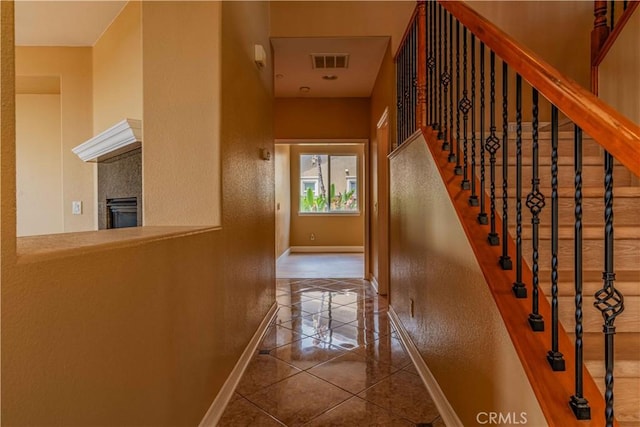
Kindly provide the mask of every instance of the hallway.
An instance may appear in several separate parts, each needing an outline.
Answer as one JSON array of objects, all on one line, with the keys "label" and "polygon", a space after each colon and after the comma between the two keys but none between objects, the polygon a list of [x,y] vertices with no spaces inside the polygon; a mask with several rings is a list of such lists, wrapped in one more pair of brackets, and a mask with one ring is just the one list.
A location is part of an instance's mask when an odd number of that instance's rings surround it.
[{"label": "hallway", "polygon": [[378,296],[368,281],[357,279],[317,279],[278,279],[276,292],[279,309],[273,324],[269,327],[257,352],[240,382],[220,421],[219,426],[277,426],[281,425],[340,426],[390,425],[397,426],[444,426],[436,408],[389,320],[386,299]]}]

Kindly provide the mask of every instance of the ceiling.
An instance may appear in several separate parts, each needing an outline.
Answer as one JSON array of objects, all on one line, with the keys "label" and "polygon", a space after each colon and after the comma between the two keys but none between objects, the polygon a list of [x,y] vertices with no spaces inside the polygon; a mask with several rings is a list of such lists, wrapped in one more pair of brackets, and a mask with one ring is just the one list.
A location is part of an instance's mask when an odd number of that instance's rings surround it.
[{"label": "ceiling", "polygon": [[[316,38],[273,38],[272,43],[275,57],[274,62],[274,89],[276,97],[369,97],[389,42],[389,37],[320,37]],[[128,1],[101,1],[97,0],[75,1],[48,0],[43,1],[19,0],[15,2],[16,46],[93,46],[126,4]],[[347,53],[349,57],[347,69],[313,69],[310,54]],[[325,75],[334,75],[336,79],[328,81],[321,78]],[[302,86],[310,88],[306,94],[299,91]]]},{"label": "ceiling", "polygon": [[[370,97],[382,61],[389,42],[389,37],[362,37],[330,38],[321,37],[317,38],[272,38],[274,55],[275,97]],[[313,69],[312,64],[311,54],[349,54],[348,69],[329,68],[325,69]],[[335,80],[324,80],[322,76],[336,76]],[[300,87],[310,88],[307,93],[301,92]]]},{"label": "ceiling", "polygon": [[15,29],[16,45],[21,46],[93,46],[105,30],[125,6],[128,1],[61,1],[55,0],[41,1],[19,0],[15,2]]}]

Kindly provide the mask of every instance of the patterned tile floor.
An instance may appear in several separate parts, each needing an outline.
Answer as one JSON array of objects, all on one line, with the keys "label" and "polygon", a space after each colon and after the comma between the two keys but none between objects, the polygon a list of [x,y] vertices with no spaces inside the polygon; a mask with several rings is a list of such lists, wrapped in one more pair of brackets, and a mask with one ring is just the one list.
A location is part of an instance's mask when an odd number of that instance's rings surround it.
[{"label": "patterned tile floor", "polygon": [[238,427],[243,426],[444,426],[436,408],[388,318],[386,299],[377,296],[368,281],[357,279],[278,279],[276,294],[279,309],[276,317],[268,329],[260,346],[238,386],[218,425]]}]

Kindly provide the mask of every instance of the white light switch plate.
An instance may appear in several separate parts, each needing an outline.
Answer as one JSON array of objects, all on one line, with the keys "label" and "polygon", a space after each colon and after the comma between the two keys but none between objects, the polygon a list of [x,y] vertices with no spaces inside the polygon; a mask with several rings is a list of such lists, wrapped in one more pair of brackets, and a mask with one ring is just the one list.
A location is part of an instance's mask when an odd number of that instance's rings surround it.
[{"label": "white light switch plate", "polygon": [[72,214],[77,215],[83,214],[82,213],[82,201],[72,201]]}]

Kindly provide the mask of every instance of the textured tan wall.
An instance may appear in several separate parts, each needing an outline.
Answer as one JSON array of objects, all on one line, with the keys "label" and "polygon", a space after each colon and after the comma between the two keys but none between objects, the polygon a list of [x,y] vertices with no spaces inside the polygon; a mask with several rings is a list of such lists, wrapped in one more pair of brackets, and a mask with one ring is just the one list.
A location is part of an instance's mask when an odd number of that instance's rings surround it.
[{"label": "textured tan wall", "polygon": [[[362,197],[363,193],[364,144],[352,145],[317,145],[292,145],[290,150],[291,160],[291,227],[290,242],[291,246],[364,246],[364,211],[363,207],[367,197]],[[359,155],[358,186],[358,194],[360,194],[360,213],[356,215],[350,214],[303,215],[298,214],[300,203],[300,165],[299,158],[300,154],[319,153],[330,153],[350,153]],[[315,236],[315,240],[309,240],[312,232]]]},{"label": "textured tan wall", "polygon": [[276,233],[276,258],[283,254],[290,246],[291,205],[291,200],[290,187],[291,183],[290,172],[290,146],[286,144],[280,144],[275,146],[275,189],[276,211],[276,223],[275,227]]},{"label": "textured tan wall", "polygon": [[599,68],[599,97],[636,123],[640,125],[640,79],[640,43],[640,13],[636,10],[623,29],[620,35]]},{"label": "textured tan wall", "polygon": [[369,98],[276,98],[275,103],[275,125],[274,129],[275,137],[281,139],[334,139],[357,138],[368,139],[370,130],[370,103]]},{"label": "textured tan wall", "polygon": [[[3,20],[8,2],[0,2],[3,19],[0,35],[1,50],[2,142],[1,150],[2,176],[0,183],[2,303],[2,418],[5,425],[142,425],[169,426],[198,424],[274,300],[274,235],[273,162],[258,160],[258,147],[271,142],[272,104],[270,92],[247,57],[230,58],[237,54],[241,37],[268,43],[268,9],[264,3],[225,2],[220,8],[226,22],[222,58],[225,63],[222,79],[229,91],[222,102],[225,112],[223,156],[225,165],[224,222],[222,230],[123,245],[116,249],[77,250],[46,260],[23,258],[18,263],[13,255],[15,220],[15,191],[10,176],[15,163],[12,117],[12,42],[4,46],[12,27]],[[198,115],[201,105],[186,103],[180,108]],[[186,151],[192,146],[188,136],[177,140]]]},{"label": "textured tan wall", "polygon": [[221,2],[162,2],[142,2],[143,76],[143,193],[143,224],[148,225],[220,225],[220,44]]},{"label": "textured tan wall", "polygon": [[125,118],[142,119],[142,46],[141,3],[137,1],[130,1],[100,38],[93,48],[93,131],[97,134]]},{"label": "textured tan wall", "polygon": [[392,52],[395,52],[401,40],[408,22],[415,8],[415,1],[272,1],[271,6],[271,37],[329,37],[341,36],[345,37],[362,36],[391,36]]},{"label": "textured tan wall", "polygon": [[[527,412],[528,425],[536,426],[547,425],[472,251],[435,164],[426,146],[424,139],[420,137],[402,148],[391,160],[391,192],[394,196],[391,201],[391,303],[456,413],[464,425],[477,425],[477,412]],[[410,298],[415,302],[415,317],[410,316]]]},{"label": "textured tan wall", "polygon": [[[60,80],[61,120],[62,140],[61,149],[64,227],[64,232],[84,231],[97,229],[95,210],[95,185],[96,165],[92,163],[85,163],[70,150],[93,136],[92,93],[92,55],[90,47],[16,47],[16,76],[58,76]],[[83,215],[72,215],[71,210],[72,201],[83,201]]]},{"label": "textured tan wall", "polygon": [[19,236],[59,233],[64,232],[63,203],[61,134],[60,119],[60,94],[18,94],[16,98],[16,147],[17,189],[17,232]]}]

